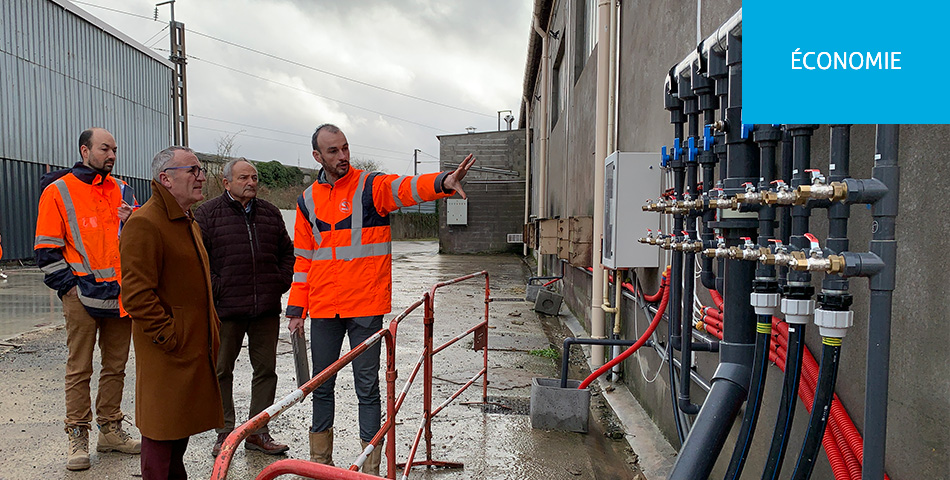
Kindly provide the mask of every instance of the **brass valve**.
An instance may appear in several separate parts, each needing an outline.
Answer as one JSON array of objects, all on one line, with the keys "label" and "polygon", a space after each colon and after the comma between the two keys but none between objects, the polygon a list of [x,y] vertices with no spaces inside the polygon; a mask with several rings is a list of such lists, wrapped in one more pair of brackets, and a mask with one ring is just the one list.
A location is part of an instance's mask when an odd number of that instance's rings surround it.
[{"label": "brass valve", "polygon": [[816,169],[805,170],[812,174],[812,184],[799,186],[796,193],[797,197],[796,204],[804,205],[809,199],[837,201],[844,201],[847,197],[847,185],[843,182],[836,182],[826,183],[825,177]]},{"label": "brass valve", "polygon": [[764,197],[762,192],[757,191],[754,185],[750,181],[743,184],[746,189],[744,193],[737,194],[735,198],[737,203],[742,204],[754,204],[758,205],[764,203]]},{"label": "brass valve", "polygon": [[789,253],[787,249],[779,239],[771,239],[768,241],[774,244],[772,248],[766,253],[759,258],[761,262],[767,265],[789,266],[789,262],[795,261],[793,255]]},{"label": "brass valve", "polygon": [[763,200],[766,205],[791,205],[795,203],[796,197],[795,191],[792,191],[784,181],[780,180],[776,180],[771,183],[775,185],[775,189],[773,191],[763,192]]},{"label": "brass valve", "polygon": [[730,247],[730,258],[738,260],[757,261],[761,259],[766,254],[771,252],[768,248],[760,248],[753,242],[752,242],[750,237],[740,237],[745,243],[740,247]]},{"label": "brass valve", "polygon": [[693,241],[691,239],[686,231],[682,231],[683,237],[682,241],[675,244],[673,248],[677,251],[688,252],[701,252],[703,249],[702,241],[698,240]]},{"label": "brass valve", "polygon": [[823,252],[816,237],[810,233],[806,233],[805,236],[810,242],[810,248],[806,257],[805,252],[797,252],[802,255],[796,257],[795,262],[788,266],[797,271],[819,271],[836,274],[844,271],[845,262],[843,256],[837,255],[832,255],[825,257]]},{"label": "brass valve", "polygon": [[642,206],[642,211],[659,212],[663,212],[667,206],[667,202],[662,198],[655,202],[648,199],[647,204]]},{"label": "brass valve", "polygon": [[708,257],[715,258],[729,258],[730,250],[727,248],[723,237],[717,237],[718,244],[716,248],[711,248],[703,250],[703,254]]},{"label": "brass valve", "polygon": [[648,236],[639,238],[638,241],[639,243],[648,244],[655,244],[655,241],[653,233],[651,229],[647,229],[647,235]]}]

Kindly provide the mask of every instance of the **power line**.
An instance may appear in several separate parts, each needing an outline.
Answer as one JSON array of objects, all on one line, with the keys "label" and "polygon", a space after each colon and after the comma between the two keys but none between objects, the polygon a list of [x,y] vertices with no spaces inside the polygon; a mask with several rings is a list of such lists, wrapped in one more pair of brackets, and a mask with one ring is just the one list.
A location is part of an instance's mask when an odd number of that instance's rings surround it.
[{"label": "power line", "polygon": [[[229,134],[240,134],[241,136],[258,139],[294,145],[300,146],[300,142],[296,142],[269,137],[260,136],[246,133],[236,132],[191,124],[188,127]],[[405,160],[405,157],[396,157],[371,153],[365,155],[370,158],[383,158],[395,160]]]},{"label": "power line", "polygon": [[[312,138],[312,134],[304,134],[279,130],[261,126],[248,124],[199,115],[189,113],[189,117],[204,119],[224,123],[251,128],[272,132],[310,139]],[[404,153],[403,151],[388,149],[353,143],[350,143],[351,146],[357,147],[363,149],[370,149],[400,154]]]},{"label": "power line", "polygon": [[440,132],[447,133],[444,129],[435,127],[381,112],[364,107],[339,100],[305,89],[273,80],[268,78],[250,73],[245,71],[193,56],[189,56],[190,59],[204,62],[222,68],[254,78],[286,87],[298,91],[339,103],[339,104],[363,110],[386,117],[395,119]]},{"label": "power line", "polygon": [[77,0],[72,0],[72,3],[74,3],[94,7],[122,14],[144,19],[151,21],[157,21],[152,17],[146,16],[126,11],[120,10],[91,3],[81,1]]},{"label": "power line", "polygon": [[[281,57],[277,55],[262,51],[233,42],[189,29],[190,33],[229,45],[280,61],[328,75],[389,93],[443,107],[490,118],[494,118],[494,115],[487,114],[448,104],[398,91],[317,68],[300,62]],[[153,18],[125,11],[90,3],[74,0],[74,3],[81,4],[123,14],[145,19],[152,21]]]},{"label": "power line", "polygon": [[269,53],[258,50],[226,40],[192,30],[190,30],[191,33],[239,48],[297,66],[318,72],[355,83],[384,91],[389,93],[444,107],[491,118],[495,116],[431,100],[362,81],[324,70],[292,60],[288,59]]}]

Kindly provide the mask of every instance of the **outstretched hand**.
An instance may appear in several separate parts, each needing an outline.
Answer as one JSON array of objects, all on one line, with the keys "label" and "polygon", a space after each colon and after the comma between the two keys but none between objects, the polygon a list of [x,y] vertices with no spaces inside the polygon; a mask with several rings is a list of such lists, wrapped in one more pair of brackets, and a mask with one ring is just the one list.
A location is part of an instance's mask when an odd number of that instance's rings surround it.
[{"label": "outstretched hand", "polygon": [[461,182],[476,160],[473,154],[469,154],[459,165],[456,170],[445,177],[443,184],[446,190],[456,190],[464,200],[468,198],[461,186]]}]

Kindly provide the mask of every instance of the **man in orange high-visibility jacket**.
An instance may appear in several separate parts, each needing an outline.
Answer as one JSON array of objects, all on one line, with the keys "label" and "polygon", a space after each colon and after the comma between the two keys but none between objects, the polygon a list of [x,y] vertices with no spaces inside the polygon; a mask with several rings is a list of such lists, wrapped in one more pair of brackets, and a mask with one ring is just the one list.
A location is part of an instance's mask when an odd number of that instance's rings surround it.
[{"label": "man in orange high-visibility jacket", "polygon": [[46,187],[40,198],[34,249],[37,263],[45,274],[44,282],[58,293],[62,301],[66,326],[68,354],[65,379],[66,401],[66,430],[69,438],[66,468],[70,470],[89,469],[88,440],[92,419],[90,384],[93,368],[93,354],[98,331],[101,356],[101,369],[96,406],[96,420],[99,430],[97,448],[99,452],[118,451],[131,454],[140,454],[140,442],[131,438],[122,428],[121,402],[131,337],[131,320],[125,315],[120,303],[120,280],[119,239],[120,223],[128,219],[135,201],[131,189],[122,181],[110,175],[116,161],[116,141],[105,129],[95,128],[83,131],[78,141],[82,162]]},{"label": "man in orange high-visibility jacket", "polygon": [[[460,183],[476,159],[469,154],[455,171],[406,177],[361,171],[350,167],[349,147],[345,135],[335,125],[323,124],[312,135],[313,156],[322,167],[315,182],[298,198],[294,238],[296,261],[286,315],[290,318],[289,326],[292,331],[303,329],[304,318],[311,317],[311,351],[314,373],[322,371],[339,357],[344,336],[348,335],[351,349],[382,328],[382,316],[391,311],[392,271],[391,238],[389,214],[401,207],[452,196],[456,191],[466,199]],[[381,407],[379,389],[380,343],[353,360],[352,366],[359,405],[360,436],[364,448],[380,428]],[[335,376],[313,392],[313,418],[310,434],[311,461],[332,465],[332,455]],[[363,472],[378,475],[381,449],[376,448],[363,464]]]}]

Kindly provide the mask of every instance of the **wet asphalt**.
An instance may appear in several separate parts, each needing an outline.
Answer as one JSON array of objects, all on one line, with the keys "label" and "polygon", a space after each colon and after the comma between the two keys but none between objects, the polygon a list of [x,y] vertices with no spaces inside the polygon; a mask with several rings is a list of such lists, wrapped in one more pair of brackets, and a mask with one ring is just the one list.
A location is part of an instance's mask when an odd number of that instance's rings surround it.
[{"label": "wet asphalt", "polygon": [[[532,429],[528,409],[532,377],[557,377],[559,370],[556,360],[529,352],[550,348],[562,333],[555,317],[542,318],[523,300],[525,279],[531,274],[519,257],[504,255],[439,255],[437,241],[402,241],[393,243],[393,313],[384,318],[384,325],[438,282],[483,270],[489,271],[492,298],[489,311],[489,399],[494,405],[483,406],[481,380],[460,395],[433,419],[432,460],[464,463],[464,469],[412,469],[408,478],[423,479],[642,479],[633,454],[596,393],[592,402],[591,431],[587,434]],[[82,472],[65,471],[67,437],[63,430],[63,378],[66,353],[61,305],[55,294],[43,285],[39,269],[7,269],[8,278],[0,288],[0,479],[127,479],[140,477],[138,456],[91,453],[92,468]],[[307,433],[312,409],[308,398],[271,421],[271,432],[275,439],[292,447],[286,456],[274,457],[238,448],[229,471],[232,479],[253,479],[266,465],[282,458],[308,459]],[[484,311],[484,279],[474,279],[438,290],[435,305],[435,344],[446,342],[481,321]],[[482,368],[482,351],[473,351],[471,335],[441,352],[435,359],[433,406],[441,404]],[[352,463],[360,452],[351,368],[345,367],[338,376],[334,458],[338,465]],[[402,320],[397,339],[397,392],[401,391],[423,347],[422,308]],[[397,417],[397,462],[405,462],[422,416],[422,379],[419,375]],[[192,437],[185,458],[190,479],[209,478],[214,462],[209,452],[216,436],[211,430]],[[296,389],[289,332],[282,327],[278,348],[278,399]],[[239,420],[247,415],[252,371],[244,352],[235,366],[235,402]],[[128,365],[123,409],[130,417],[134,412],[134,351]],[[415,459],[425,458],[424,442]],[[381,388],[385,389],[385,376],[381,373]],[[95,445],[95,430],[89,442]]]}]

